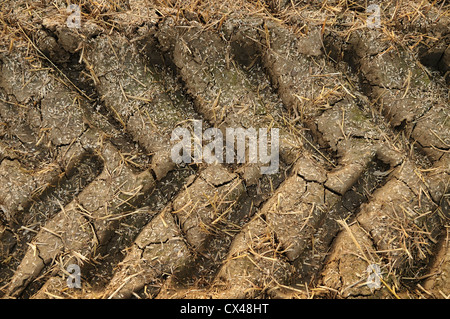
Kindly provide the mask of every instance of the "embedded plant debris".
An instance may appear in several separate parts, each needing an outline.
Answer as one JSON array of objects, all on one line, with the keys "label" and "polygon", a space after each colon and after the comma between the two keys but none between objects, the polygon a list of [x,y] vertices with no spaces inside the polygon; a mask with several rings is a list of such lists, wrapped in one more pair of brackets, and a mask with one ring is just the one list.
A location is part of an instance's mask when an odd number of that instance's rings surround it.
[{"label": "embedded plant debris", "polygon": [[[0,2],[0,297],[5,298],[366,298],[450,298],[450,93],[450,7],[446,1],[378,1],[379,17],[361,1],[211,1],[195,0],[64,1],[9,0]],[[261,143],[253,144],[248,132],[271,131],[270,156],[279,155],[275,173],[265,174]],[[233,140],[214,147],[214,162],[196,159],[196,149],[210,150],[212,135],[227,137],[229,128],[241,130],[244,147]],[[192,152],[180,162],[174,160],[175,132],[187,132]],[[81,269],[78,287],[69,286],[74,264]],[[231,163],[228,158],[244,149],[245,154]],[[194,123],[200,123],[203,140],[199,141]],[[260,153],[258,161],[251,161],[251,149]],[[273,130],[278,130],[279,144],[275,143]],[[71,3],[80,11],[67,10]]]}]

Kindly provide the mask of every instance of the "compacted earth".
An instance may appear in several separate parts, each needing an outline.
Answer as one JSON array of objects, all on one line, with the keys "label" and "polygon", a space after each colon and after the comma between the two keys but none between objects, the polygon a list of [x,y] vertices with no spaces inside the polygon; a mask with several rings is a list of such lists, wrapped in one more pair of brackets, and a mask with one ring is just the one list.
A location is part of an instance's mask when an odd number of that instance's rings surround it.
[{"label": "compacted earth", "polygon": [[[75,1],[7,0],[0,4],[0,298],[450,298],[450,108],[449,104],[450,62],[450,7],[446,1],[379,1],[375,7],[366,1],[329,0],[317,1],[89,0]],[[233,128],[279,130],[279,145],[268,137],[267,142],[279,150],[278,171],[264,174],[267,163],[244,161],[186,161],[178,163],[172,159],[174,129],[193,131],[193,123],[201,122],[203,130]]]}]

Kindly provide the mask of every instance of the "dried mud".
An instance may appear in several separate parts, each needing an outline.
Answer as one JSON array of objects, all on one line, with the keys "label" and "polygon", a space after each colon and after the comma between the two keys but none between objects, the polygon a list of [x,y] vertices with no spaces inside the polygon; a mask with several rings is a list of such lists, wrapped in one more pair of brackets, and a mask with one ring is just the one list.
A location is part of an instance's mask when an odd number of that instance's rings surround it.
[{"label": "dried mud", "polygon": [[[126,6],[113,8],[86,6],[80,29],[68,28],[63,3],[53,7],[37,1],[25,14],[26,1],[7,1],[1,4],[4,37],[0,43],[0,296],[4,298],[450,298],[449,220],[450,128],[448,77],[450,52],[448,14],[438,21],[423,15],[412,22],[402,16],[382,30],[351,26],[362,8],[349,6],[326,25],[327,10],[313,5],[304,7],[300,14],[286,2],[268,5],[264,14],[228,13],[211,25],[201,15],[185,10],[179,12],[146,1],[129,1]],[[177,126],[191,129],[193,120],[201,120],[205,128],[280,128],[280,166],[277,174],[267,175],[261,172],[262,163],[206,163],[176,164],[171,160],[172,132]],[[438,40],[410,47],[397,43],[385,35],[390,33],[403,35],[420,32]],[[67,288],[68,264],[80,264],[82,289]],[[366,284],[371,264],[381,268],[382,284],[374,289]],[[396,5],[383,3],[386,14],[396,14]],[[431,3],[426,11],[431,15],[439,8]],[[326,19],[307,19],[308,15]]]}]

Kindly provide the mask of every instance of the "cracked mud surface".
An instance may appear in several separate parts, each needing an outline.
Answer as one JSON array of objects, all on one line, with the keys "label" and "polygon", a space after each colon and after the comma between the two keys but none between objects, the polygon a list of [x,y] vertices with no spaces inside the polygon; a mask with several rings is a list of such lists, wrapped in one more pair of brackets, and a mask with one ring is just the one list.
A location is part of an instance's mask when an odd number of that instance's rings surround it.
[{"label": "cracked mud surface", "polygon": [[[383,28],[366,28],[364,6],[333,1],[315,5],[284,1],[248,2],[206,10],[202,1],[184,8],[178,0],[164,5],[157,1],[131,0],[121,3],[102,1],[84,3],[80,28],[67,27],[66,1],[38,1],[24,0],[1,2],[0,77],[0,296],[4,298],[450,298],[450,250],[449,246],[450,192],[449,9],[445,2],[415,4],[411,1],[382,2]],[[278,128],[280,164],[276,174],[263,174],[264,163],[202,163],[176,164],[171,160],[172,132],[176,127],[192,129],[193,120],[202,120],[203,130],[210,128]],[[69,264],[81,266],[81,289],[67,287]],[[381,270],[381,283],[376,289],[366,283],[373,264]]]}]

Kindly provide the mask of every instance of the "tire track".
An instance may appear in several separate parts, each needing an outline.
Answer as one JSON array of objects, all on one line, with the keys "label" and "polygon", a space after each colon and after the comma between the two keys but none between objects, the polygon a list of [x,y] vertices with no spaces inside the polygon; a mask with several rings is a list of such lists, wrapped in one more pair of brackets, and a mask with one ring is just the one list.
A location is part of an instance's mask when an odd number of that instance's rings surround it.
[{"label": "tire track", "polygon": [[[98,153],[105,163],[102,173],[86,188],[79,195],[76,200],[61,210],[61,212],[49,220],[36,236],[25,256],[12,278],[7,290],[7,294],[16,296],[21,293],[28,283],[39,274],[40,270],[61,252],[77,248],[89,250],[91,236],[101,241],[108,236],[107,224],[100,215],[109,213],[102,210],[108,207],[114,213],[114,207],[119,208],[127,199],[136,196],[139,190],[143,191],[154,183],[150,173],[144,172],[139,176],[129,169],[124,167],[123,156],[107,141],[103,147],[102,134],[92,128],[84,128],[83,110],[77,103],[73,103],[75,95],[63,85],[55,80],[51,81],[47,71],[37,71],[37,89],[43,96],[41,102],[41,120],[49,129],[45,136],[48,145],[56,149],[61,148],[57,161],[58,165],[65,168],[70,168],[79,163],[80,158],[90,153]],[[17,95],[35,93],[32,89],[20,90],[21,86],[11,86],[7,88]],[[94,214],[92,224],[89,218],[77,214],[78,204],[89,212]],[[80,225],[91,225],[96,229],[95,234],[83,234],[80,230]],[[95,194],[100,198],[110,201],[109,205],[99,205],[92,202]],[[41,83],[46,83],[51,87],[52,96],[48,98]],[[61,231],[70,238],[70,233],[67,229],[74,231],[72,239],[62,240],[59,233]],[[38,247],[39,243],[54,243],[53,249],[49,250],[45,247]],[[69,127],[65,136],[60,130]],[[6,64],[11,70],[14,66]],[[126,195],[130,190],[135,192]]]},{"label": "tire track", "polygon": [[[385,277],[384,289],[375,291],[376,296],[391,297],[411,277],[415,285],[425,273],[431,276],[424,289],[439,297],[445,292],[445,274],[435,279],[433,269],[446,262],[441,233],[449,218],[445,201],[449,183],[447,91],[426,73],[409,52],[390,46],[373,30],[356,30],[345,41],[341,34],[323,33],[319,26],[308,25],[307,36],[299,37],[273,19],[247,19],[228,17],[219,23],[218,32],[204,29],[204,24],[181,19],[163,18],[156,22],[152,17],[133,20],[136,33],[120,26],[110,32],[90,21],[78,35],[70,30],[61,21],[45,20],[34,38],[38,48],[59,65],[65,79],[77,84],[77,89],[56,82],[49,71],[17,66],[9,53],[3,53],[1,85],[1,118],[7,119],[18,104],[29,106],[21,115],[27,123],[4,128],[0,172],[8,191],[12,180],[20,180],[29,189],[13,202],[5,189],[0,195],[11,219],[35,191],[55,180],[54,176],[79,168],[87,154],[95,154],[104,165],[98,175],[81,188],[72,201],[61,206],[39,231],[23,259],[7,288],[7,297],[29,296],[39,289],[34,298],[91,296],[109,298],[153,297],[164,298],[220,297],[237,298],[306,296],[301,285],[312,286],[314,293],[337,297],[369,297],[375,292],[366,286],[367,265],[379,264]],[[170,159],[170,134],[176,126],[188,127],[191,119],[206,119],[206,126],[224,130],[229,127],[280,128],[281,172],[273,179],[263,176],[260,165],[199,165],[199,172],[187,180],[178,174],[174,181],[185,189],[172,191],[156,211],[148,206],[159,199],[150,194],[163,188],[165,178],[177,167]],[[84,265],[83,270],[94,269],[97,275],[82,276],[90,281],[106,272],[113,277],[103,292],[101,283],[94,292],[85,284],[79,293],[64,292],[67,265],[88,263],[100,260],[103,266]],[[10,152],[18,145],[42,144],[35,155],[51,157],[57,164],[46,178],[36,181],[34,175],[22,169],[31,162]],[[350,81],[342,67],[330,62],[327,55],[342,56],[361,77],[362,95]],[[7,76],[27,72],[28,85],[5,81]],[[429,157],[431,165],[418,165],[415,144]],[[120,239],[121,221],[134,227],[125,241]],[[2,246],[11,233],[2,221]],[[34,279],[45,272],[44,281],[24,290]],[[110,246],[117,258],[102,260]],[[272,5],[273,12],[281,14],[282,3]],[[434,264],[427,261],[439,249]],[[120,247],[127,248],[126,254],[118,254]],[[70,65],[81,60],[85,67]],[[144,164],[133,162],[140,155]],[[178,75],[183,89],[175,79]]]}]

